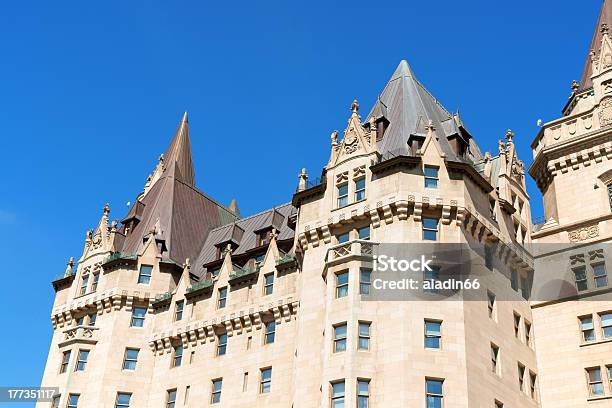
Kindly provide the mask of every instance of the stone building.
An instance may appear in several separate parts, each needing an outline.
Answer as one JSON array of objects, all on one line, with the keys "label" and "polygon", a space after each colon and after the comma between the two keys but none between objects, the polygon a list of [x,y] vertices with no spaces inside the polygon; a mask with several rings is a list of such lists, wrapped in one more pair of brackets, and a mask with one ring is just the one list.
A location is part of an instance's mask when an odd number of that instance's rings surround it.
[{"label": "stone building", "polygon": [[[605,267],[611,231],[612,166],[612,47],[606,24],[612,24],[612,3],[605,1],[581,83],[576,83],[562,118],[544,125],[533,143],[534,161],[529,170],[544,196],[546,223],[533,226],[525,183],[525,164],[517,157],[513,132],[508,131],[495,153],[482,152],[460,116],[447,111],[417,79],[407,62],[401,61],[366,117],[361,117],[359,102],[353,101],[344,134],[331,133],[329,161],[315,181],[303,169],[293,198],[260,213],[242,218],[234,201],[226,207],[196,188],[187,115],[182,118],[174,137],[124,219],[111,222],[107,205],[96,228],[87,232],[82,256],[53,281],[56,297],[51,316],[54,330],[42,385],[60,387],[54,401],[37,404],[42,407],[399,407],[612,407],[612,305]],[[446,300],[435,298],[408,301],[368,300],[373,286],[372,254],[384,243],[465,244],[482,255],[481,282],[484,296],[474,300]]]}]

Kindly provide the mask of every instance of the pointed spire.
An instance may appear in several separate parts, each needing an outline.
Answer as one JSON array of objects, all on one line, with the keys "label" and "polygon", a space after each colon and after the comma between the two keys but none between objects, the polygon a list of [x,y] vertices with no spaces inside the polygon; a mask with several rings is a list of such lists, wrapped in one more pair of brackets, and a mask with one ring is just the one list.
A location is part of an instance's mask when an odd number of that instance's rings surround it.
[{"label": "pointed spire", "polygon": [[165,168],[170,170],[178,180],[195,187],[195,180],[193,163],[191,153],[188,118],[187,112],[185,112],[181,120],[173,138],[167,150],[164,154],[162,160]]},{"label": "pointed spire", "polygon": [[593,58],[598,59],[603,36],[607,34],[610,26],[612,26],[612,0],[604,0],[600,12],[598,20],[596,24],[590,48],[586,60],[582,75],[577,92],[581,92],[588,89],[592,88],[593,84],[591,78],[593,74]]},{"label": "pointed spire", "polygon": [[228,210],[233,213],[236,217],[240,217],[240,212],[238,207],[237,202],[235,198],[233,198],[230,203],[228,207]]}]

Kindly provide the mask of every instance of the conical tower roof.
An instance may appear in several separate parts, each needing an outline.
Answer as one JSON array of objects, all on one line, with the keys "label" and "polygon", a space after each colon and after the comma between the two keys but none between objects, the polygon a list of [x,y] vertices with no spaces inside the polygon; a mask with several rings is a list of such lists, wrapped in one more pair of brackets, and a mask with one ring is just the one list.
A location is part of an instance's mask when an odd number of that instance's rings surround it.
[{"label": "conical tower roof", "polygon": [[194,164],[192,159],[189,132],[188,115],[186,111],[164,155],[164,159],[165,167],[171,171],[179,170],[173,175],[183,182],[191,186],[195,186]]},{"label": "conical tower roof", "polygon": [[594,52],[595,56],[599,56],[602,42],[603,31],[602,28],[605,24],[608,28],[612,28],[612,0],[604,0],[600,12],[594,31],[589,52],[587,53],[586,60],[580,82],[578,92],[584,91],[593,87],[591,77],[593,73],[592,70],[592,66],[591,53]]}]

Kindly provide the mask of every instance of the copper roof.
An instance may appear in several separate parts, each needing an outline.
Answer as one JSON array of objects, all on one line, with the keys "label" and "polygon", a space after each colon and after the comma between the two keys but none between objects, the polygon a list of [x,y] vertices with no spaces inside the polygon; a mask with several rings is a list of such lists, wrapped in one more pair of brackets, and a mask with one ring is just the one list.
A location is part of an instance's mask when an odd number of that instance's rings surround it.
[{"label": "copper roof", "polygon": [[595,28],[590,47],[589,52],[587,55],[585,64],[579,86],[577,92],[581,92],[589,89],[593,87],[593,84],[591,78],[592,74],[592,67],[591,52],[595,52],[595,56],[599,56],[603,33],[602,27],[605,23],[610,28],[612,28],[612,1],[608,0],[604,0],[600,12]]}]

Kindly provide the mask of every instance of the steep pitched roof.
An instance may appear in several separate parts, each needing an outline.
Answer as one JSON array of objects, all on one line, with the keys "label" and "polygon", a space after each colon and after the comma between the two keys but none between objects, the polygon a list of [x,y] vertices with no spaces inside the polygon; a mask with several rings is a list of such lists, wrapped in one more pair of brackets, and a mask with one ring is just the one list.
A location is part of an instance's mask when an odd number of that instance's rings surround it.
[{"label": "steep pitched roof", "polygon": [[[186,113],[185,114],[164,156],[164,168],[162,174],[153,184],[147,194],[140,195],[123,221],[121,232],[125,237],[120,251],[130,253],[138,253],[150,235],[154,230],[156,241],[163,241],[162,259],[182,265],[187,257],[196,257],[210,229],[233,222],[237,217],[226,208],[196,188],[189,140],[189,132]],[[137,221],[129,232],[126,228],[133,218]]]},{"label": "steep pitched roof", "polygon": [[481,156],[480,151],[467,132],[462,132],[463,124],[459,116],[450,114],[417,79],[407,61],[402,60],[386,85],[368,116],[366,122],[371,118],[378,119],[383,115],[389,122],[389,126],[385,131],[383,139],[378,142],[379,151],[383,154],[389,152],[396,154],[411,155],[408,146],[408,140],[411,135],[425,135],[428,122],[432,121],[440,137],[439,143],[445,155],[452,160],[462,160],[457,158],[448,142],[447,137],[454,135],[467,139],[474,160],[479,160]]},{"label": "steep pitched roof", "polygon": [[593,73],[592,70],[591,51],[594,51],[596,56],[599,56],[603,33],[602,32],[602,25],[605,24],[612,30],[612,0],[604,0],[600,12],[594,32],[588,54],[587,55],[585,64],[577,92],[581,92],[589,89],[593,87],[591,77]]}]

